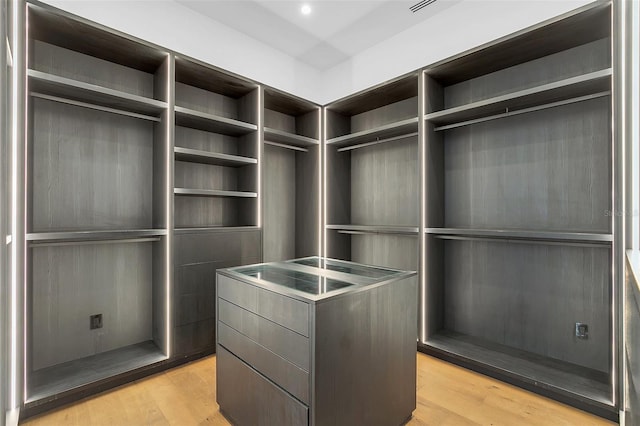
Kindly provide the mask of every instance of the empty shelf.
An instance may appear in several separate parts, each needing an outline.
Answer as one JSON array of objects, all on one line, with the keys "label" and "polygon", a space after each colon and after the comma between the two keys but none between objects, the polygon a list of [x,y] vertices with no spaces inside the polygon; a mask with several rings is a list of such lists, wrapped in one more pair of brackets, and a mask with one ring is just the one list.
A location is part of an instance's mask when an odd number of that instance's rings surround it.
[{"label": "empty shelf", "polygon": [[603,244],[610,244],[613,240],[612,234],[596,233],[566,232],[535,231],[529,230],[513,230],[491,229],[448,228],[426,228],[424,232],[442,237],[447,237],[451,236],[456,237],[507,239],[516,240],[533,240],[546,241],[569,242],[587,242]]},{"label": "empty shelf", "polygon": [[30,93],[49,95],[75,101],[82,102],[129,112],[158,116],[168,106],[165,102],[91,84],[34,70],[30,69],[28,72]]},{"label": "empty shelf", "polygon": [[243,231],[255,231],[261,229],[256,226],[212,226],[210,227],[181,227],[175,229],[175,234],[184,234],[195,233],[200,234],[204,232],[205,233],[242,232]]},{"label": "empty shelf", "polygon": [[187,188],[174,188],[174,195],[190,196],[213,197],[229,197],[252,198],[256,198],[258,193],[252,192],[237,191],[217,190],[195,189]]},{"label": "empty shelf", "polygon": [[374,142],[383,139],[395,138],[399,136],[408,135],[418,131],[418,118],[416,117],[372,129],[354,133],[334,138],[327,140],[326,144],[338,147],[345,147],[363,143]]},{"label": "empty shelf", "polygon": [[28,386],[28,397],[25,405],[50,398],[58,398],[59,394],[68,391],[124,373],[162,361],[167,358],[158,347],[151,341],[147,341],[87,357],[45,368],[31,373]]},{"label": "empty shelf", "polygon": [[334,224],[325,226],[327,229],[359,233],[374,233],[397,234],[418,234],[419,230],[419,227],[401,226],[386,226],[382,225],[378,226],[372,225],[337,225]]},{"label": "empty shelf", "polygon": [[25,239],[33,244],[41,244],[55,242],[91,242],[115,240],[130,240],[143,238],[158,237],[167,235],[167,231],[162,229],[144,229],[140,230],[119,230],[97,231],[77,231],[55,232],[50,232],[28,233]]},{"label": "empty shelf", "polygon": [[264,139],[273,142],[279,143],[286,144],[298,147],[307,147],[317,145],[319,144],[319,140],[279,130],[266,127],[264,129]]},{"label": "empty shelf", "polygon": [[212,114],[202,112],[179,106],[175,106],[175,117],[177,125],[231,136],[238,136],[247,134],[257,130],[257,125]]},{"label": "empty shelf", "polygon": [[511,112],[530,107],[542,105],[610,90],[612,70],[610,68],[579,76],[487,99],[427,114],[424,118],[436,125],[448,125],[507,112]]},{"label": "empty shelf", "polygon": [[179,147],[174,147],[175,160],[180,161],[192,162],[223,166],[238,167],[257,163],[257,159],[253,158],[239,156],[205,151]]},{"label": "empty shelf", "polygon": [[576,395],[595,401],[608,410],[612,407],[612,387],[608,382],[608,374],[606,373],[529,352],[466,335],[449,331],[441,331],[428,339],[426,345],[438,352],[440,356],[448,357],[452,356],[462,361],[471,362],[475,365],[486,365],[504,374],[562,393]]}]

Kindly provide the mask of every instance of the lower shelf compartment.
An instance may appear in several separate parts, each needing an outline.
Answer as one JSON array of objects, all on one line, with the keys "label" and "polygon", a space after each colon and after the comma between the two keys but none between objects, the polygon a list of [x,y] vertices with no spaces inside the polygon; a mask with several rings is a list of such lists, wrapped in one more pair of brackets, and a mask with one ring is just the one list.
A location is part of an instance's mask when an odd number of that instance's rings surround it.
[{"label": "lower shelf compartment", "polygon": [[128,346],[60,364],[35,371],[30,376],[26,404],[46,399],[70,390],[120,374],[153,364],[167,358],[152,340],[140,343]]},{"label": "lower shelf compartment", "polygon": [[606,373],[525,351],[520,350],[463,334],[447,331],[441,331],[428,339],[426,343],[427,347],[434,350],[442,355],[450,355],[455,358],[485,365],[493,369],[498,370],[509,376],[521,378],[537,386],[575,396],[588,403],[592,402],[598,404],[600,408],[614,410],[612,398],[612,387]]}]

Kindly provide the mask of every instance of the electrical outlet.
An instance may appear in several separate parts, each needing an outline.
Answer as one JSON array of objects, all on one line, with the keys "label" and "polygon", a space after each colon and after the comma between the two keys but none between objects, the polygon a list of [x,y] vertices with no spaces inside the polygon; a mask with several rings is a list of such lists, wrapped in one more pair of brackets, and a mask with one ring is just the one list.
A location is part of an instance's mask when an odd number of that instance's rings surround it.
[{"label": "electrical outlet", "polygon": [[96,329],[98,329],[103,327],[103,321],[102,314],[98,314],[94,315],[90,315],[90,328],[91,330]]},{"label": "electrical outlet", "polygon": [[583,323],[575,323],[575,336],[581,339],[588,339],[588,325]]}]

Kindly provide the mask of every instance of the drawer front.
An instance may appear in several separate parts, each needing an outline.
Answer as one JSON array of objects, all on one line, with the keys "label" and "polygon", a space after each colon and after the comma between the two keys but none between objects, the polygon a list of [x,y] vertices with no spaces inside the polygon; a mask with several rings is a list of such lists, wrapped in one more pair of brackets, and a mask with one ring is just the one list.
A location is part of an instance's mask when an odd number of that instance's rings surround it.
[{"label": "drawer front", "polygon": [[309,339],[282,326],[259,316],[254,313],[239,307],[223,299],[218,299],[219,320],[225,324],[246,336],[250,339],[308,372],[310,367],[309,356]]},{"label": "drawer front", "polygon": [[258,289],[258,304],[256,313],[270,320],[307,337],[309,336],[309,305],[301,301],[262,289]]},{"label": "drawer front", "polygon": [[309,403],[309,373],[291,363],[233,329],[222,323],[218,323],[218,343],[223,346],[256,370],[278,385],[298,399],[308,405]]},{"label": "drawer front", "polygon": [[229,278],[223,275],[217,274],[217,288],[219,297],[252,312],[256,312],[257,308],[258,297],[257,294],[258,288],[240,281]]},{"label": "drawer front", "polygon": [[306,337],[309,337],[309,305],[301,301],[240,281],[222,275],[218,275],[218,291],[221,298],[270,320]]},{"label": "drawer front", "polygon": [[222,412],[231,419],[233,423],[240,426],[249,425],[272,426],[270,425],[293,426],[308,425],[308,407],[289,395],[273,383],[251,368],[224,348],[219,346],[217,354],[217,370],[216,374],[217,400]]}]

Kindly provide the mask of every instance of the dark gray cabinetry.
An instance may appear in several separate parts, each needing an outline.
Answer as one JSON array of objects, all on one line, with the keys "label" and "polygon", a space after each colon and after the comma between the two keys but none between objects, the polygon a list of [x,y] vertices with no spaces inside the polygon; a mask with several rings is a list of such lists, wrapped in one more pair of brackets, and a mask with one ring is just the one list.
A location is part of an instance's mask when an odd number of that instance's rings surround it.
[{"label": "dark gray cabinetry", "polygon": [[217,316],[218,320],[217,399],[223,413],[237,424],[326,425],[349,425],[353,424],[386,425],[401,424],[409,418],[416,405],[416,381],[415,336],[417,332],[417,285],[412,273],[364,266],[348,262],[328,260],[308,257],[301,261],[317,263],[277,262],[219,271],[217,277]]},{"label": "dark gray cabinetry", "polygon": [[320,142],[321,120],[321,110],[319,106],[304,100],[265,87],[264,92],[264,123],[262,172],[263,178],[263,233],[264,261],[275,261],[320,254],[321,214],[320,198],[321,172],[321,146]]},{"label": "dark gray cabinetry", "polygon": [[175,236],[175,270],[173,304],[174,325],[173,330],[173,357],[191,356],[200,353],[210,353],[214,351],[216,339],[215,332],[215,278],[217,269],[259,262],[261,258],[260,245],[260,231],[255,229],[233,230],[203,233],[180,233]]},{"label": "dark gray cabinetry", "polygon": [[612,97],[611,6],[600,2],[473,52],[427,68],[424,74],[425,207],[423,317],[421,339],[426,351],[537,390],[612,418],[617,416],[617,392],[614,379],[618,344],[614,331],[615,311],[613,274],[615,254],[612,203],[618,192],[613,181]]}]

